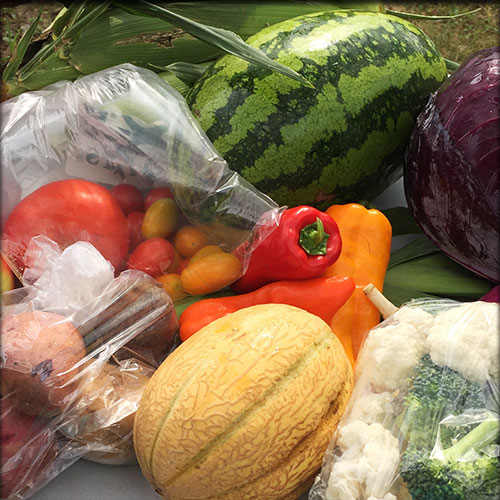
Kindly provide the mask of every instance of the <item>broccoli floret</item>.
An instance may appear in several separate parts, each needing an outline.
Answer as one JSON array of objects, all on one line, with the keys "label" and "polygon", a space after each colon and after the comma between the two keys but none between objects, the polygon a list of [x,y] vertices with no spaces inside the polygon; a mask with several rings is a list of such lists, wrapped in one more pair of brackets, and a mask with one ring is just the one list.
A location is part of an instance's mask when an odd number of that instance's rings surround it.
[{"label": "broccoli floret", "polygon": [[[403,432],[408,441],[419,447],[432,447],[436,440],[438,428],[436,424],[440,422],[444,416],[461,414],[465,409],[480,408],[485,408],[486,403],[482,386],[478,383],[467,380],[457,372],[446,367],[441,367],[433,363],[429,354],[424,354],[418,364],[403,404],[405,408],[402,426]],[[441,440],[448,443],[447,431],[456,437],[450,426],[441,430]],[[470,429],[464,428],[463,432],[467,433]]]},{"label": "broccoli floret", "polygon": [[[498,441],[500,426],[498,415],[479,424],[461,425],[438,425],[447,415],[459,415],[468,409],[485,410],[489,405],[484,389],[480,384],[467,380],[458,373],[448,368],[435,365],[427,353],[422,358],[410,383],[409,390],[403,402],[404,407],[401,429],[407,445],[401,457],[400,471],[413,500],[486,500],[500,497],[500,467],[498,453]],[[439,431],[439,443],[444,450],[441,456],[433,452]]]},{"label": "broccoli floret", "polygon": [[498,456],[492,456],[477,450],[478,458],[471,460],[460,460],[466,453],[473,449],[480,450],[497,440],[500,432],[500,421],[496,418],[485,421],[456,443],[443,452],[443,457],[437,458],[432,456],[430,449],[419,449],[410,443],[401,460],[401,473],[409,492],[414,500],[491,500],[500,498],[500,462]]}]

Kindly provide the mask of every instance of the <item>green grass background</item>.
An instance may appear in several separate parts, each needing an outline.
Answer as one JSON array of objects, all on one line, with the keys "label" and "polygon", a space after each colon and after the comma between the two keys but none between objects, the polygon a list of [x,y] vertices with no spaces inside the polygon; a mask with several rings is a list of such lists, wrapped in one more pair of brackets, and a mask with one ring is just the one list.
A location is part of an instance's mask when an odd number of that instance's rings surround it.
[{"label": "green grass background", "polygon": [[417,2],[397,3],[387,2],[385,7],[392,10],[429,15],[454,15],[482,8],[479,12],[469,15],[449,20],[432,21],[428,20],[415,20],[411,21],[422,29],[434,42],[444,57],[453,61],[460,63],[475,52],[481,49],[499,45],[500,41],[499,29],[500,21],[500,2],[482,3],[447,2],[440,3],[436,2],[416,3]]}]

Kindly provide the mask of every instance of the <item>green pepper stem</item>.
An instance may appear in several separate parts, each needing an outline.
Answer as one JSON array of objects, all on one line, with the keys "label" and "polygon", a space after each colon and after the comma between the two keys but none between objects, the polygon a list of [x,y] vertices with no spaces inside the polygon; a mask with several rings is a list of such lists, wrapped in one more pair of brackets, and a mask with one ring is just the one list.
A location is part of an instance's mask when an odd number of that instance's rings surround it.
[{"label": "green pepper stem", "polygon": [[328,237],[329,239],[329,234],[325,232],[323,223],[319,217],[317,217],[315,222],[302,228],[300,232],[299,242],[302,248],[310,255],[326,255]]}]

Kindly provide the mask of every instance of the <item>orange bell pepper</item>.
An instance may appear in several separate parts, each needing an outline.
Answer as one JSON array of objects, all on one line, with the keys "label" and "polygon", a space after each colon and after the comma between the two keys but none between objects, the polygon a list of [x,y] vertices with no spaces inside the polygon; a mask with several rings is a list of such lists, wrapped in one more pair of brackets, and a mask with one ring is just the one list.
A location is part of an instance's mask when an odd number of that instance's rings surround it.
[{"label": "orange bell pepper", "polygon": [[366,333],[380,322],[380,314],[363,292],[363,287],[370,283],[374,284],[378,289],[382,290],[390,255],[392,235],[392,227],[389,221],[383,213],[375,209],[368,209],[359,204],[351,203],[342,205],[332,205],[326,211],[336,222],[339,228],[342,242],[342,250],[338,260],[325,271],[322,276],[348,276],[354,280],[356,288],[352,295],[333,317],[330,326],[341,342],[353,366],[357,357],[362,341]]}]

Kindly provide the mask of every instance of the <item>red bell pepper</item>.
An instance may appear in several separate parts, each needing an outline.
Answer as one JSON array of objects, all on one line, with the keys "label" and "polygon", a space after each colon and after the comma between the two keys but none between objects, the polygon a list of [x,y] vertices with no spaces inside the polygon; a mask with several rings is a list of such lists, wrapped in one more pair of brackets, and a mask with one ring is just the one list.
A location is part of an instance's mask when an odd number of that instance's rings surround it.
[{"label": "red bell pepper", "polygon": [[328,214],[310,206],[303,205],[285,210],[282,214],[279,224],[260,244],[251,254],[245,274],[231,285],[232,289],[240,294],[255,290],[268,283],[283,280],[298,280],[314,278],[320,275],[339,258],[341,250],[341,239],[339,229],[336,223]]},{"label": "red bell pepper", "polygon": [[355,283],[351,278],[345,277],[334,276],[327,278],[322,277],[310,279],[291,281],[279,281],[268,284],[254,291],[239,295],[204,299],[188,306],[179,317],[179,332],[181,340],[184,341],[206,325],[219,318],[241,309],[258,304],[279,303],[298,307],[318,316],[329,324],[334,316],[352,294],[355,289]]}]

